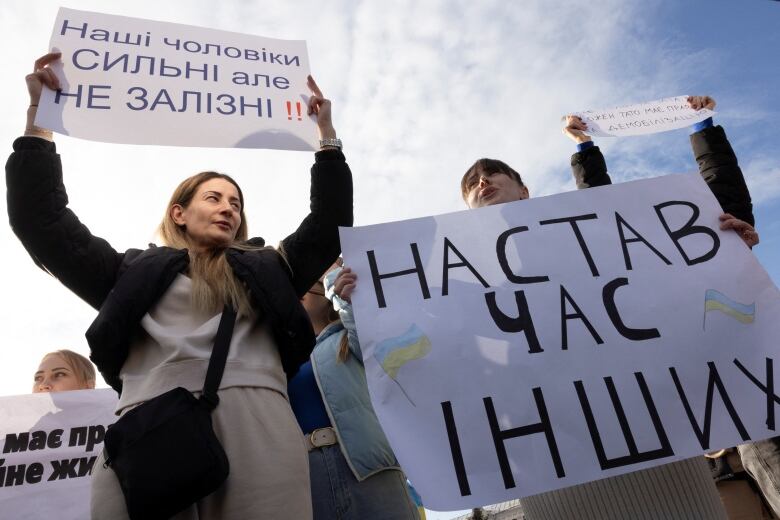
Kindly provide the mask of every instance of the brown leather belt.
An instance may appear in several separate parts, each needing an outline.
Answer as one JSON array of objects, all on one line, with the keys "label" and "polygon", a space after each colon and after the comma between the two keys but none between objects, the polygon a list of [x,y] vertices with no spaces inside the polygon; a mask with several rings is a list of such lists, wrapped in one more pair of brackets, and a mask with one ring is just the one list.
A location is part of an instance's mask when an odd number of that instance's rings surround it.
[{"label": "brown leather belt", "polygon": [[308,434],[304,434],[304,440],[308,450],[308,452],[321,447],[333,445],[338,443],[338,439],[334,429],[331,427],[326,427],[317,429]]}]

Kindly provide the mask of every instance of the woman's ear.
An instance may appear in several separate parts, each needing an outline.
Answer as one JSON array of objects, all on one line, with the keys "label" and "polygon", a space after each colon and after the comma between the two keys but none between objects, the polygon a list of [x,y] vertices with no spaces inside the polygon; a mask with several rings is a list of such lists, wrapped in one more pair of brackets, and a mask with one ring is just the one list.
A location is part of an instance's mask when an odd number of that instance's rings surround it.
[{"label": "woman's ear", "polygon": [[180,204],[174,204],[170,210],[170,216],[176,225],[181,226],[186,225],[186,220],[184,216],[184,210]]}]

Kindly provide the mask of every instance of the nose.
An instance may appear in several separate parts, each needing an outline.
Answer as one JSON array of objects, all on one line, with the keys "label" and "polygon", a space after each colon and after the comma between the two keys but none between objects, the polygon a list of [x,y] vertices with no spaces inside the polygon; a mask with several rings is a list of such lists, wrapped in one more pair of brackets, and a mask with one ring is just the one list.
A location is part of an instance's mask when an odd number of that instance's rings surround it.
[{"label": "nose", "polygon": [[49,378],[44,379],[44,380],[37,384],[37,391],[40,392],[50,392],[52,388],[51,382],[50,382]]},{"label": "nose", "polygon": [[485,186],[489,184],[489,177],[485,176],[486,175],[481,175],[480,177],[479,186],[480,188]]},{"label": "nose", "polygon": [[225,201],[222,205],[220,212],[226,215],[232,215],[234,211],[233,207],[229,201]]}]

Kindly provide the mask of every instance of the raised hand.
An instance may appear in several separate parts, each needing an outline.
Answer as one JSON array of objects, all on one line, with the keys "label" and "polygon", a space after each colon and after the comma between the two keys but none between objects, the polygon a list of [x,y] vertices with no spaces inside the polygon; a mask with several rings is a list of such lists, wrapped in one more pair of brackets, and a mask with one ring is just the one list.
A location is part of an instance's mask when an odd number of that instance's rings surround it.
[{"label": "raised hand", "polygon": [[48,65],[62,57],[60,52],[52,52],[41,57],[35,61],[33,73],[29,74],[25,77],[30,98],[30,105],[37,105],[39,102],[43,85],[53,90],[60,89],[60,84],[59,80],[53,71]]},{"label": "raised hand", "polygon": [[591,140],[590,136],[586,134],[587,129],[587,125],[579,116],[571,115],[564,116],[565,125],[562,130],[565,135],[577,143],[583,143]]},{"label": "raised hand", "polygon": [[311,75],[307,76],[307,85],[312,93],[308,105],[308,115],[315,114],[317,117],[317,124],[320,136],[320,139],[336,139],[336,132],[332,124],[331,111],[331,101],[323,96],[321,91]]},{"label": "raised hand", "polygon": [[705,109],[714,110],[716,105],[716,101],[712,98],[708,96],[688,96],[687,100],[690,105],[694,110],[698,110]]}]

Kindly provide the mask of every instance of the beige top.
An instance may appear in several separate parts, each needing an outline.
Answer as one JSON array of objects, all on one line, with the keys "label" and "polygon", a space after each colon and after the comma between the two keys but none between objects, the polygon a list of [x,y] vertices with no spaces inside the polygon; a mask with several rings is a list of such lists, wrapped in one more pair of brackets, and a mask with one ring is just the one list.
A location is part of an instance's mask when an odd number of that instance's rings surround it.
[{"label": "beige top", "polygon": [[[180,273],[163,296],[141,320],[141,334],[131,342],[129,355],[120,372],[123,388],[116,410],[118,414],[125,408],[146,401],[178,386],[194,391],[202,390],[209,361],[220,319],[221,313],[211,315],[195,311],[191,304],[192,280]],[[220,388],[240,386],[269,388],[286,395],[286,380],[278,350],[266,322],[239,317],[235,324],[225,369]]]},{"label": "beige top", "polygon": [[527,520],[727,520],[727,516],[720,499],[708,466],[702,456],[675,462],[537,495],[522,499],[521,504]]}]

